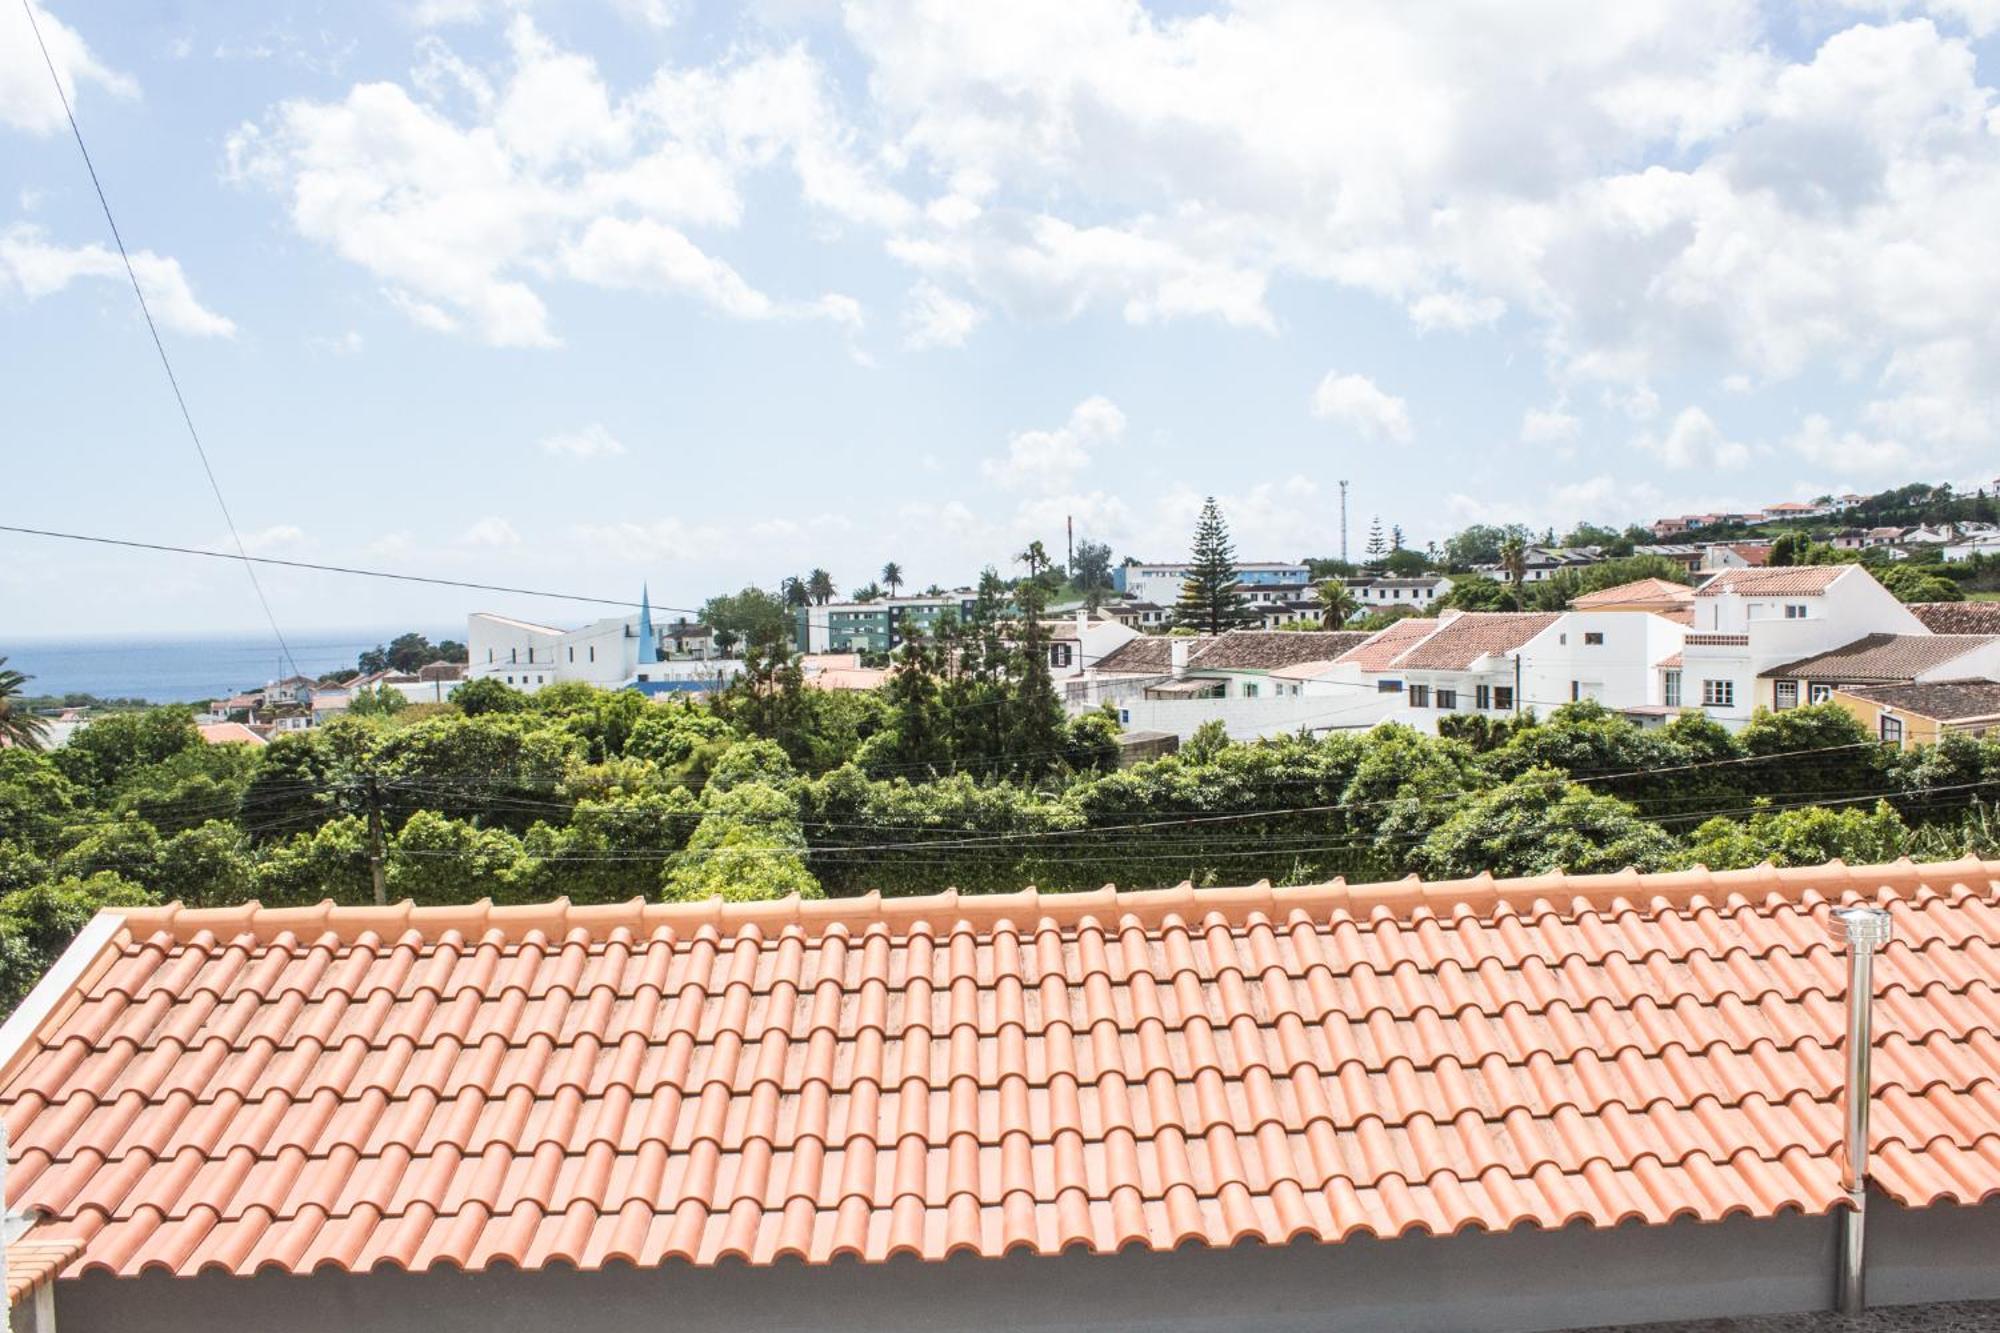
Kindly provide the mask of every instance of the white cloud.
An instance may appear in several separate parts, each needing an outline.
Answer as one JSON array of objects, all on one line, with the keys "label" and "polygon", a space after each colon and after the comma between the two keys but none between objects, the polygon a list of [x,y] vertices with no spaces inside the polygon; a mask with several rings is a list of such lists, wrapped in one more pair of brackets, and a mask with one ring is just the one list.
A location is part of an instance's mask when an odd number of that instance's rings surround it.
[{"label": "white cloud", "polygon": [[1751,462],[1752,452],[1748,445],[1729,440],[1709,415],[1699,407],[1688,407],[1677,415],[1665,435],[1641,434],[1634,442],[1636,447],[1658,459],[1665,467],[1675,470],[1701,469],[1707,471],[1742,469]]},{"label": "white cloud", "polygon": [[1314,416],[1339,422],[1368,438],[1407,441],[1412,438],[1413,430],[1405,401],[1382,390],[1365,375],[1329,372],[1316,388],[1311,402]]},{"label": "white cloud", "polygon": [[[107,279],[124,286],[128,281],[124,264],[116,253],[98,244],[67,247],[50,242],[41,228],[28,224],[18,224],[0,233],[0,294],[13,289],[31,301],[57,293],[79,279]],[[131,252],[131,265],[155,319],[168,329],[195,336],[231,337],[236,327],[231,319],[205,308],[195,297],[179,262],[146,249]]]},{"label": "white cloud", "polygon": [[1581,424],[1578,418],[1558,405],[1547,409],[1529,409],[1524,414],[1518,436],[1523,443],[1563,445],[1572,443],[1579,437]]},{"label": "white cloud", "polygon": [[[282,524],[271,526],[261,530],[242,534],[241,539],[244,550],[253,555],[265,554],[289,548],[296,548],[304,542],[306,535],[302,529],[294,525]],[[234,548],[234,541],[223,542],[224,549]]]},{"label": "white cloud", "polygon": [[[468,63],[430,37],[419,46],[422,62],[409,83],[356,83],[337,101],[292,100],[231,136],[228,157],[235,178],[264,185],[285,197],[294,228],[378,277],[396,304],[424,327],[450,332],[464,329],[497,346],[552,346],[559,341],[544,293],[556,276],[600,285],[694,297],[723,314],[754,319],[787,314],[825,318],[851,330],[859,323],[858,303],[833,293],[790,301],[772,298],[688,236],[687,228],[731,229],[742,221],[744,187],[754,174],[787,167],[802,197],[826,218],[892,226],[912,210],[850,146],[819,66],[802,48],[756,55],[733,52],[715,66],[663,67],[635,91],[614,93],[591,58],[559,48],[522,13],[509,22],[506,62],[493,70]],[[420,16],[435,23],[480,17],[481,6],[444,3]]]},{"label": "white cloud", "polygon": [[90,84],[123,98],[137,97],[138,86],[130,77],[109,69],[96,59],[79,33],[32,0],[34,26],[18,3],[0,7],[0,124],[41,135],[66,128],[65,114],[34,33],[37,26],[62,88],[73,107],[78,103],[80,86]]},{"label": "white cloud", "polygon": [[1786,438],[1785,445],[1791,451],[1814,465],[1846,475],[1894,476],[1906,479],[1913,462],[1911,450],[1896,440],[1870,438],[1857,431],[1840,432],[1824,415],[1814,414],[1805,418],[1798,430]]},{"label": "white cloud", "polygon": [[982,461],[981,474],[989,481],[1009,489],[1029,489],[1049,495],[1059,494],[1091,463],[1094,449],[1122,438],[1126,423],[1125,415],[1107,398],[1096,395],[1077,404],[1063,425],[1052,430],[1022,431],[1009,439],[1005,455]]},{"label": "white cloud", "polygon": [[627,453],[625,446],[601,423],[592,423],[578,430],[553,434],[543,438],[539,443],[543,451],[554,456],[585,460],[618,456]]},{"label": "white cloud", "polygon": [[497,516],[485,516],[475,522],[461,534],[458,540],[460,545],[484,548],[499,548],[517,546],[522,540],[518,532],[507,519]]},{"label": "white cloud", "polygon": [[984,318],[984,312],[971,303],[953,296],[933,283],[921,282],[911,290],[904,314],[904,322],[908,330],[905,343],[912,348],[961,347]]},{"label": "white cloud", "polygon": [[1505,312],[1505,302],[1497,297],[1476,297],[1460,291],[1428,293],[1408,305],[1409,317],[1419,330],[1461,332],[1493,324]]}]

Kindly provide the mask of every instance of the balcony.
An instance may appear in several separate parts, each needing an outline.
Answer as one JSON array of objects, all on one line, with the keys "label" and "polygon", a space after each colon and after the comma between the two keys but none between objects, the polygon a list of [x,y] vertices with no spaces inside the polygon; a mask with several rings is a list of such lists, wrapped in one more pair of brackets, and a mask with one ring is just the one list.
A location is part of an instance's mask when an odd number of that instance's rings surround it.
[{"label": "balcony", "polygon": [[1691,632],[1685,635],[1684,643],[1686,647],[1747,647],[1749,643],[1749,634],[1717,633],[1695,633]]}]

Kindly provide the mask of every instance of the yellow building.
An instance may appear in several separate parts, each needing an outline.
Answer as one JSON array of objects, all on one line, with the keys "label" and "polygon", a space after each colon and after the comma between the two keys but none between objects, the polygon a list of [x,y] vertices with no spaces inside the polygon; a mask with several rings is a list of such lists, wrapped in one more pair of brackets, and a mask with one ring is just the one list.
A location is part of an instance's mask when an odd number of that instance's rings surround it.
[{"label": "yellow building", "polygon": [[1832,693],[1832,700],[1854,715],[1880,740],[1905,746],[1933,743],[1947,732],[1964,732],[1978,737],[2000,726],[2000,681],[1985,679],[1957,680],[1839,688]]}]

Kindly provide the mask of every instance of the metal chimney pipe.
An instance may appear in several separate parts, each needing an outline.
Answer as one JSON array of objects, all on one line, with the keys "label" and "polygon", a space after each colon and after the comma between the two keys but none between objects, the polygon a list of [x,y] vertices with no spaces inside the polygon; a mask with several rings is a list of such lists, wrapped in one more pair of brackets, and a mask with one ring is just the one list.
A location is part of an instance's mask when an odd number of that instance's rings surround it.
[{"label": "metal chimney pipe", "polygon": [[1836,1287],[1836,1306],[1842,1314],[1857,1314],[1865,1308],[1865,1234],[1871,1080],[1873,969],[1875,951],[1891,938],[1891,916],[1886,910],[1865,905],[1832,910],[1827,928],[1837,948],[1844,944],[1848,955],[1845,1046],[1846,1074],[1842,1096],[1843,1140],[1840,1152],[1841,1183],[1849,1205],[1841,1215]]}]

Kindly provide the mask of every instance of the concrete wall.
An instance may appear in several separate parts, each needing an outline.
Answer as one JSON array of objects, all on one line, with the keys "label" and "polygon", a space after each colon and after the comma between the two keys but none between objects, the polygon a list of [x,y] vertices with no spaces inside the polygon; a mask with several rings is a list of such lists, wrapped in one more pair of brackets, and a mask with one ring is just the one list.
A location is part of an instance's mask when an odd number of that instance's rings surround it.
[{"label": "concrete wall", "polygon": [[1244,740],[1292,734],[1300,730],[1368,729],[1395,713],[1402,706],[1403,695],[1348,691],[1340,698],[1316,695],[1244,698],[1186,699],[1125,698],[1117,701],[1121,725],[1127,730],[1155,730],[1173,733],[1185,742],[1199,726],[1211,720],[1221,720],[1232,739]]}]

